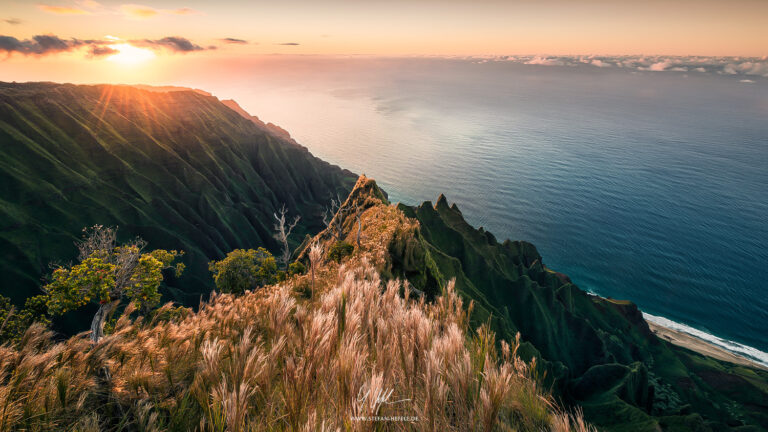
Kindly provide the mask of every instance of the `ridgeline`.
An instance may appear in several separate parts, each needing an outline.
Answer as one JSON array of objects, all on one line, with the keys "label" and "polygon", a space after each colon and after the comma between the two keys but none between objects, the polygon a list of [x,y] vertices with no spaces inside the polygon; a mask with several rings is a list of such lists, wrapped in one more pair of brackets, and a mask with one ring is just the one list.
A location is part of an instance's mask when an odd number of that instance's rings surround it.
[{"label": "ridgeline", "polygon": [[[279,249],[273,235],[274,212],[285,204],[291,215],[302,216],[291,241],[301,245],[293,257],[313,272],[291,275],[283,282],[240,295],[215,296],[199,310],[143,321],[130,307],[100,344],[91,347],[80,335],[57,344],[38,326],[23,341],[28,351],[4,346],[1,383],[9,382],[25,355],[56,358],[50,369],[29,369],[41,383],[65,389],[48,412],[50,424],[71,426],[86,421],[112,427],[120,416],[133,424],[153,417],[156,428],[189,427],[189,419],[216,430],[234,430],[247,424],[259,429],[294,429],[328,424],[348,428],[349,413],[363,411],[351,401],[344,352],[356,351],[361,365],[354,385],[392,385],[397,394],[408,394],[421,408],[412,412],[393,409],[392,414],[420,416],[419,422],[394,426],[409,429],[586,430],[578,415],[568,416],[557,407],[582,407],[586,420],[607,431],[744,431],[768,429],[768,372],[720,361],[674,346],[654,335],[634,303],[591,296],[577,287],[567,276],[548,268],[532,243],[498,240],[489,232],[471,227],[445,197],[416,206],[392,204],[371,178],[359,177],[315,158],[280,129],[251,117],[235,104],[193,91],[157,92],[123,86],[81,86],[41,83],[0,85],[0,249],[1,293],[17,303],[38,292],[53,260],[74,260],[73,242],[85,225],[118,225],[125,236],[141,236],[154,248],[184,250],[188,277],[166,276],[165,297],[193,307],[213,286],[207,263],[239,248]],[[327,391],[312,394],[313,409],[300,408],[289,383]],[[252,382],[242,379],[248,353],[251,349],[266,368]],[[494,382],[503,398],[494,409],[483,377],[511,377]],[[328,225],[323,222],[323,210],[336,195],[347,196]],[[320,366],[308,340],[311,332],[329,367]],[[501,342],[485,345],[491,332],[517,349],[509,355]],[[346,321],[346,301],[356,304],[357,324]],[[407,326],[405,316],[423,315],[423,329]],[[449,328],[462,328],[462,337],[450,336],[457,348],[448,351]],[[67,371],[82,371],[82,379],[62,380]],[[67,390],[81,398],[82,405],[68,404]],[[323,257],[319,264],[310,261],[313,244]],[[139,346],[167,347],[139,355]],[[454,369],[467,356],[465,375]],[[84,410],[95,407],[95,417],[85,417]],[[451,379],[466,376],[467,386]],[[333,333],[334,346],[322,336]],[[392,356],[379,354],[385,345]]]}]

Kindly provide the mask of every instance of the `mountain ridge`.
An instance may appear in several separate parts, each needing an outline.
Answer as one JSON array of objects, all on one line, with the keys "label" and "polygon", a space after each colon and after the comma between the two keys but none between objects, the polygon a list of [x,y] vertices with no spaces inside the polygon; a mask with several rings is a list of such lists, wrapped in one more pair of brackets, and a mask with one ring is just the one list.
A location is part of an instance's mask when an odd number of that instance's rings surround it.
[{"label": "mountain ridge", "polygon": [[154,92],[123,86],[80,86],[49,83],[12,84],[0,82],[0,142],[4,148],[0,161],[0,239],[4,252],[0,267],[8,276],[0,293],[17,301],[36,292],[51,260],[69,260],[71,243],[79,236],[80,229],[93,224],[120,225],[127,235],[140,235],[157,247],[188,250],[187,259],[200,267],[183,281],[187,292],[175,291],[175,299],[193,302],[197,294],[209,292],[212,285],[203,263],[222,256],[233,248],[259,244],[276,250],[277,245],[272,236],[272,215],[282,204],[302,218],[296,236],[321,229],[324,204],[338,193],[347,193],[355,178],[354,174],[313,157],[305,147],[264,130],[228,108],[214,97],[191,91]]},{"label": "mountain ridge", "polygon": [[[632,302],[599,297],[581,290],[567,276],[547,268],[534,245],[524,241],[497,241],[492,233],[468,225],[456,204],[450,205],[442,193],[434,203],[427,201],[417,206],[391,204],[372,179],[362,176],[341,208],[362,209],[363,213],[374,212],[397,232],[384,247],[388,254],[375,266],[385,279],[406,279],[416,291],[431,299],[439,295],[450,280],[465,301],[474,303],[470,323],[475,327],[486,324],[502,339],[514,340],[518,332],[522,337],[518,352],[524,360],[539,359],[545,380],[565,402],[582,407],[586,418],[602,430],[615,431],[697,430],[706,431],[733,430],[759,430],[768,427],[768,371],[719,361],[671,344],[653,334],[638,307]],[[355,244],[357,235],[357,217],[349,212],[343,215],[345,241]],[[363,233],[381,230],[382,220],[363,218]],[[333,235],[327,229],[316,237],[327,249],[332,243]],[[739,382],[738,392],[731,386]]]},{"label": "mountain ridge", "polygon": [[[328,278],[337,277],[343,266],[354,274],[374,271],[383,283],[408,281],[401,289],[429,304],[442,302],[449,284],[465,302],[472,301],[471,328],[487,325],[501,340],[514,341],[521,334],[517,355],[538,365],[543,381],[566,404],[582,407],[587,419],[608,431],[757,430],[768,428],[768,372],[718,361],[674,346],[654,336],[636,305],[630,302],[596,297],[583,291],[567,276],[547,267],[535,246],[525,241],[498,240],[491,232],[469,225],[456,204],[450,205],[445,195],[418,205],[393,204],[371,178],[360,177],[313,157],[305,147],[261,127],[248,113],[231,108],[212,96],[185,90],[154,92],[122,86],[79,86],[50,83],[0,84],[0,248],[0,271],[5,275],[0,292],[22,300],[36,291],[51,259],[69,260],[80,229],[91,224],[119,225],[130,236],[141,235],[155,248],[186,250],[187,278],[167,277],[166,298],[194,305],[212,288],[207,263],[236,248],[277,247],[272,235],[273,213],[283,204],[302,220],[291,243],[306,238],[294,256],[308,267],[310,246],[320,244],[327,253],[342,240],[351,246],[352,255],[337,265],[329,262]],[[325,207],[337,194],[347,196],[334,218],[341,230],[336,233],[322,221]]]}]

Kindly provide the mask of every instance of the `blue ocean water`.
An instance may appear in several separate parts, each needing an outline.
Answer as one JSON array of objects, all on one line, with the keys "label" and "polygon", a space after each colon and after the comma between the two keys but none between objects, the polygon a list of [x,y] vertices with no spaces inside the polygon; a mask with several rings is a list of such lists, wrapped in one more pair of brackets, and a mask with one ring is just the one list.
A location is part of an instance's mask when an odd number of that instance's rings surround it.
[{"label": "blue ocean water", "polygon": [[[651,317],[661,317],[726,340],[768,352],[768,293],[765,286],[768,269],[768,78],[743,80],[713,73],[644,72],[585,66],[563,67],[452,60],[413,60],[364,66],[319,68],[298,84],[295,77],[259,77],[251,92],[237,96],[247,110],[288,129],[296,139],[320,157],[354,171],[374,177],[395,201],[415,204],[445,193],[449,201],[457,203],[470,223],[491,230],[498,238],[525,239],[535,244],[549,267],[568,274],[581,288],[603,296],[633,300]],[[768,362],[768,355],[750,350],[751,354]]]}]

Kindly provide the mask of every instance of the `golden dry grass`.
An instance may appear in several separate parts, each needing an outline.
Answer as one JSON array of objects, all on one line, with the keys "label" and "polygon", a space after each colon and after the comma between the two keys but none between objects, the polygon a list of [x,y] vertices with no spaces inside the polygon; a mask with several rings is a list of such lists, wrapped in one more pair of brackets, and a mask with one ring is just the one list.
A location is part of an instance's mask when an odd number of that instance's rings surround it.
[{"label": "golden dry grass", "polygon": [[329,244],[322,233],[315,239],[313,288],[308,296],[302,289],[312,282],[310,273],[241,296],[215,295],[195,313],[171,314],[172,306],[167,304],[150,319],[132,318],[134,310],[128,309],[101,343],[92,346],[83,335],[56,344],[42,326],[30,327],[18,348],[0,347],[0,430],[133,430],[144,431],[169,430],[230,431],[271,430],[312,431],[317,430],[532,431],[590,431],[580,415],[559,410],[535,379],[535,366],[516,357],[519,341],[497,343],[489,328],[469,329],[468,310],[450,282],[433,302],[411,298],[401,281],[382,281],[380,271],[388,258],[383,246],[419,227],[394,207],[375,201],[367,203],[362,219],[365,229],[360,248],[341,264],[318,258],[318,249]]}]

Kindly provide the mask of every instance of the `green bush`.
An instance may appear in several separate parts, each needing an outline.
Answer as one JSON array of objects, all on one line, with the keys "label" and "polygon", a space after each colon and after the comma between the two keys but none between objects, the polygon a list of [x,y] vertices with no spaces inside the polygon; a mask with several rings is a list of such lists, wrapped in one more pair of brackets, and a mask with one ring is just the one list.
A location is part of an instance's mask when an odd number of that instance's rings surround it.
[{"label": "green bush", "polygon": [[338,241],[332,245],[329,251],[328,258],[340,263],[343,258],[352,254],[354,250],[354,246],[346,241]]},{"label": "green bush", "polygon": [[296,261],[296,262],[291,263],[288,268],[288,274],[292,276],[292,275],[303,274],[306,272],[306,268],[304,264],[300,261]]},{"label": "green bush", "polygon": [[28,298],[25,303],[24,307],[20,309],[12,306],[9,298],[0,295],[0,344],[8,342],[18,342],[28,327],[37,322],[46,326],[50,324],[50,319],[47,306],[47,296],[43,295],[39,295]]},{"label": "green bush", "polygon": [[264,247],[256,250],[250,249],[237,249],[230,252],[222,261],[212,261],[209,265],[209,269],[212,273],[217,288],[220,292],[227,293],[241,294],[250,289],[275,283],[278,279],[278,271],[275,259]]}]

